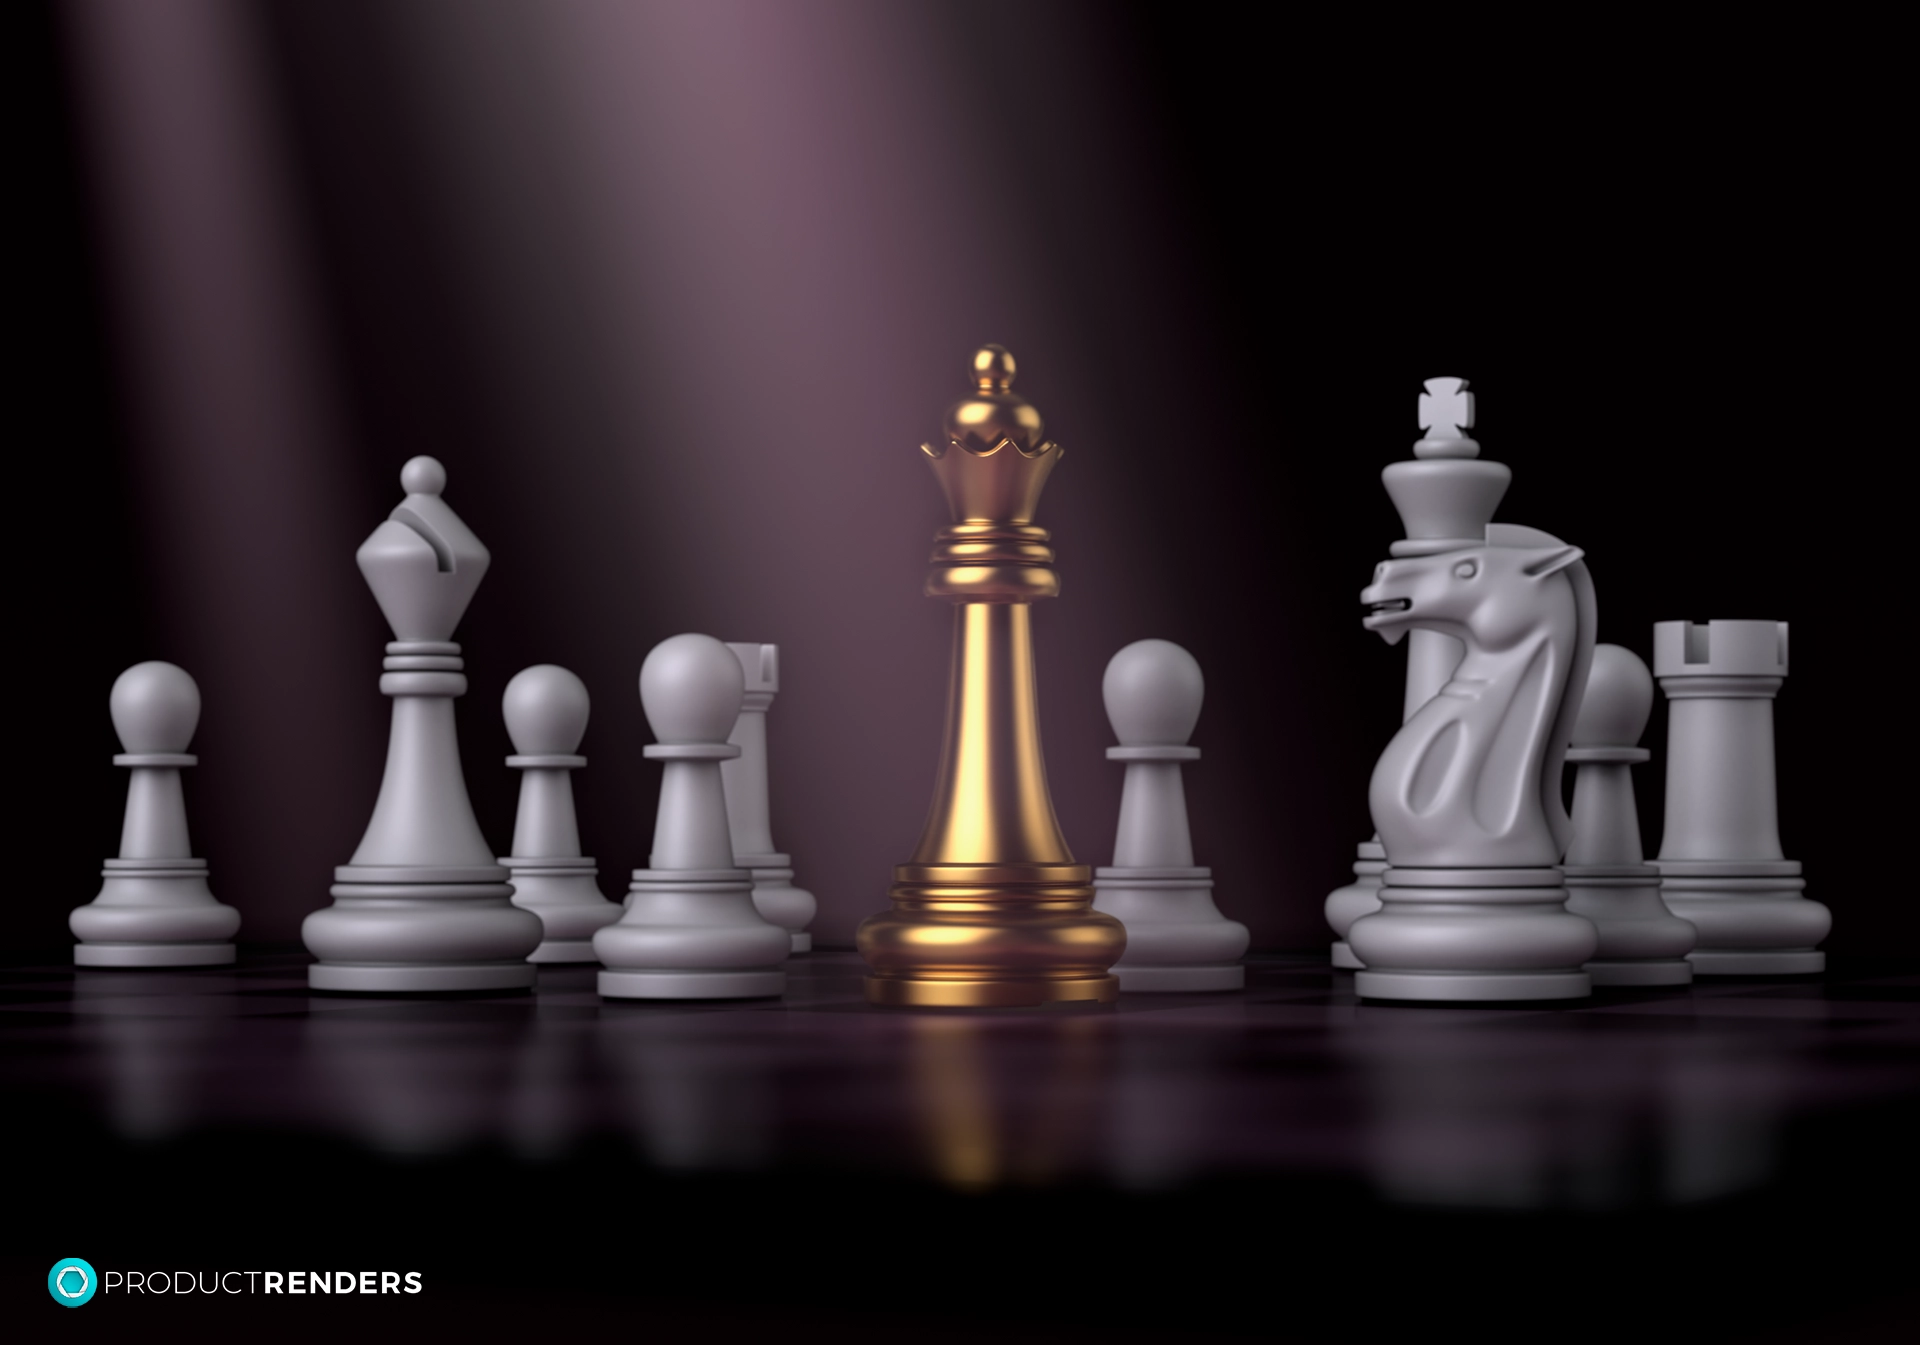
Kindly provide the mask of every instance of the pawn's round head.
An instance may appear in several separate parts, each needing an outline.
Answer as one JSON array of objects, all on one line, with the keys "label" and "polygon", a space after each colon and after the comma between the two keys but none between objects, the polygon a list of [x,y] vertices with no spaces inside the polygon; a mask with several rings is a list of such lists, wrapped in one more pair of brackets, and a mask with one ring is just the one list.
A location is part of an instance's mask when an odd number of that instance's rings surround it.
[{"label": "pawn's round head", "polygon": [[1144,639],[1122,648],[1109,662],[1103,680],[1103,699],[1113,730],[1123,746],[1185,746],[1193,731],[1203,704],[1204,680],[1199,664],[1188,651],[1174,643],[1158,639]]},{"label": "pawn's round head", "polygon": [[1629,649],[1611,644],[1597,644],[1594,649],[1592,662],[1572,736],[1572,745],[1579,747],[1631,747],[1637,745],[1650,717],[1655,692],[1654,681],[1645,663]]},{"label": "pawn's round head", "polygon": [[401,475],[402,488],[409,494],[441,495],[447,483],[447,474],[443,465],[431,456],[421,455],[410,459],[403,467]]},{"label": "pawn's round head", "polygon": [[110,693],[110,710],[114,727],[125,751],[132,754],[155,753],[185,753],[192,739],[201,711],[201,697],[194,679],[184,669],[164,661],[148,661],[129,667],[116,680]]},{"label": "pawn's round head", "polygon": [[576,674],[556,665],[545,664],[528,667],[514,676],[505,689],[502,708],[507,730],[517,753],[525,755],[570,755],[577,751],[589,718],[590,701],[586,686]]},{"label": "pawn's round head", "polygon": [[644,662],[638,683],[645,714],[657,740],[663,744],[726,743],[741,712],[745,688],[744,670],[736,654],[723,643],[706,635],[688,633],[672,637],[655,646]]}]

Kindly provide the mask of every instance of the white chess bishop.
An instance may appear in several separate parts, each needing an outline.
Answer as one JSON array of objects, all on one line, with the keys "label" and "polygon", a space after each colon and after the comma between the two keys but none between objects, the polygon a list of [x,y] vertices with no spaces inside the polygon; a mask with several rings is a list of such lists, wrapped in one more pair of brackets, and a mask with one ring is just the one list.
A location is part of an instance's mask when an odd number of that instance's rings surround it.
[{"label": "white chess bishop", "polygon": [[1659,870],[1644,861],[1631,769],[1650,757],[1638,743],[1649,719],[1655,695],[1653,677],[1638,656],[1619,645],[1597,644],[1565,761],[1576,770],[1572,816],[1573,831],[1563,867],[1571,910],[1596,926],[1600,946],[1585,968],[1595,986],[1690,984],[1694,972],[1686,957],[1697,939],[1693,924],[1674,915],[1661,898]]},{"label": "white chess bishop", "polygon": [[1699,942],[1689,957],[1697,976],[1809,974],[1825,970],[1825,954],[1816,947],[1831,930],[1831,911],[1806,897],[1800,862],[1785,859],[1779,834],[1772,705],[1788,672],[1788,625],[1783,622],[1744,620],[1659,622],[1654,627],[1654,672],[1669,702],[1665,821],[1658,859],[1664,898],[1673,912],[1698,926]]},{"label": "white chess bishop", "polygon": [[[1502,463],[1479,459],[1480,445],[1465,433],[1475,424],[1475,398],[1464,379],[1447,377],[1426,380],[1418,402],[1418,422],[1424,436],[1413,445],[1414,459],[1390,463],[1382,472],[1383,483],[1401,519],[1407,536],[1389,547],[1392,557],[1415,557],[1480,547],[1488,524],[1511,482],[1511,470]],[[1358,846],[1354,881],[1333,891],[1324,902],[1325,917],[1337,936],[1331,951],[1334,967],[1351,970],[1362,966],[1346,938],[1355,920],[1381,909],[1380,888],[1388,859],[1377,835]],[[1407,663],[1402,721],[1410,720],[1444,685],[1462,659],[1465,648],[1457,637],[1439,629],[1417,628],[1407,633]]]},{"label": "white chess bishop", "polygon": [[1126,952],[1113,968],[1122,992],[1225,991],[1244,987],[1242,958],[1250,942],[1247,927],[1224,916],[1213,903],[1211,869],[1195,866],[1182,773],[1184,763],[1199,759],[1200,750],[1188,744],[1203,705],[1204,679],[1198,663],[1186,649],[1165,640],[1147,639],[1128,645],[1113,656],[1103,678],[1103,699],[1120,746],[1108,748],[1107,757],[1126,764],[1113,865],[1096,869],[1094,909],[1118,918],[1126,928]]},{"label": "white chess bishop", "polygon": [[1599,946],[1593,923],[1568,911],[1561,864],[1572,829],[1561,798],[1562,765],[1591,665],[1596,614],[1593,586],[1578,549],[1535,529],[1493,523],[1482,546],[1383,561],[1361,599],[1372,610],[1363,623],[1392,642],[1413,627],[1438,631],[1461,641],[1465,655],[1436,695],[1410,717],[1382,755],[1370,781],[1370,809],[1387,857],[1379,911],[1355,920],[1348,938],[1364,969],[1356,973],[1356,991],[1365,998],[1432,1001],[1554,1000],[1587,996],[1592,983],[1583,967]]},{"label": "white chess bishop", "polygon": [[660,999],[722,999],[776,996],[784,992],[791,937],[786,929],[763,918],[754,904],[752,874],[736,864],[720,764],[741,754],[727,738],[739,719],[745,692],[744,669],[732,649],[709,636],[686,633],[661,642],[647,655],[638,682],[644,711],[658,741],[644,749],[647,757],[665,762],[649,868],[635,870],[623,915],[593,935],[594,951],[604,966],[598,977],[599,994],[611,998]]},{"label": "white chess bishop", "polygon": [[379,689],[393,700],[389,751],[374,814],[350,862],[335,869],[334,904],[307,916],[302,940],[319,961],[309,969],[309,985],[320,990],[389,993],[518,989],[532,986],[536,970],[526,959],[543,940],[541,918],[510,903],[513,889],[475,820],[463,774],[456,735],[454,699],[468,690],[459,645],[450,639],[490,564],[488,550],[441,497],[447,473],[437,460],[423,456],[408,461],[400,475],[406,498],[360,547],[356,560],[396,638],[388,644]]},{"label": "white chess bishop", "polygon": [[538,915],[544,928],[544,938],[528,959],[536,963],[594,963],[591,935],[619,918],[622,907],[606,900],[598,887],[595,860],[582,856],[571,774],[587,763],[577,752],[591,712],[588,690],[578,676],[563,667],[545,664],[526,668],[510,680],[503,697],[503,718],[516,751],[505,762],[522,773],[511,855],[501,859],[514,888],[513,903]]},{"label": "white chess bishop", "polygon": [[736,865],[752,872],[754,904],[765,919],[788,930],[793,953],[811,951],[812,939],[807,927],[818,910],[814,895],[796,886],[790,856],[776,851],[771,832],[766,715],[779,689],[778,646],[765,643],[729,643],[741,664],[746,681],[743,706],[728,741],[741,750],[739,756],[720,763]]},{"label": "white chess bishop", "polygon": [[233,938],[242,922],[238,910],[219,902],[209,890],[207,861],[192,856],[180,772],[198,761],[187,751],[199,720],[202,700],[192,676],[172,663],[150,661],[128,668],[116,679],[110,694],[110,713],[123,750],[113,764],[131,769],[119,857],[105,861],[102,889],[92,903],[73,910],[68,922],[77,939],[74,963],[90,967],[217,966],[235,961]]}]

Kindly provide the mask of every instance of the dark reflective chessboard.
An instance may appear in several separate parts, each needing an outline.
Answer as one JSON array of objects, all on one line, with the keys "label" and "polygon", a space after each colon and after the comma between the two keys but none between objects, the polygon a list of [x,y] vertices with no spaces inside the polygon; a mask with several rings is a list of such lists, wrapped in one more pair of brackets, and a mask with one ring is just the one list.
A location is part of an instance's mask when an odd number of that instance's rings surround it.
[{"label": "dark reflective chessboard", "polygon": [[1350,978],[1311,958],[1253,958],[1244,994],[1127,996],[1113,1007],[902,1013],[864,1004],[857,956],[829,951],[795,958],[783,1000],[718,1004],[603,1002],[591,968],[543,968],[534,994],[374,999],[309,993],[302,954],[253,952],[228,969],[129,972],[17,965],[0,974],[0,1015],[15,1203],[34,1217],[7,1235],[23,1274],[85,1242],[91,1259],[413,1261],[433,1273],[438,1305],[539,1324],[547,1275],[574,1275],[581,1303],[621,1320],[912,1327],[1063,1338],[1362,1339],[1471,1321],[1484,1337],[1610,1339],[1657,1324],[1707,1339],[1874,1339],[1892,1312],[1910,1312],[1920,1090],[1920,968],[1847,963],[1817,980],[1705,982],[1689,989],[1604,992],[1578,1005],[1433,1008],[1356,1003]]}]

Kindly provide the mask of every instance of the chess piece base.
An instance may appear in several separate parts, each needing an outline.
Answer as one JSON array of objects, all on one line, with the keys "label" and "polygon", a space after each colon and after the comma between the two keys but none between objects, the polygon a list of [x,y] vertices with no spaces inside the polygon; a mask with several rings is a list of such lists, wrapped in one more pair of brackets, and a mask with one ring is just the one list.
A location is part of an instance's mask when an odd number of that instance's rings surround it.
[{"label": "chess piece base", "polygon": [[1364,968],[1364,964],[1353,954],[1350,944],[1345,939],[1334,942],[1331,946],[1331,964],[1335,969],[1357,971]]},{"label": "chess piece base", "polygon": [[1237,964],[1225,966],[1147,966],[1131,967],[1121,964],[1113,969],[1123,993],[1215,992],[1242,990],[1245,984],[1245,968]]},{"label": "chess piece base", "polygon": [[1821,973],[1825,970],[1825,952],[1815,949],[1783,950],[1745,950],[1697,949],[1687,957],[1696,976],[1735,975],[1801,975]]},{"label": "chess piece base", "polygon": [[486,990],[510,990],[532,988],[536,978],[535,968],[525,960],[515,962],[424,965],[364,965],[321,963],[309,967],[309,985],[311,989],[355,993],[429,993]]},{"label": "chess piece base", "polygon": [[1586,971],[1507,972],[1503,973],[1424,971],[1391,972],[1360,970],[1355,977],[1356,989],[1361,998],[1406,1001],[1443,1002],[1495,1002],[1575,999],[1589,997],[1592,983]]},{"label": "chess piece base", "polygon": [[875,973],[864,980],[868,1002],[887,1007],[983,1008],[1039,1007],[1047,1004],[1073,1002],[1110,1002],[1117,998],[1121,985],[1114,975],[1051,978],[1027,977],[1004,979],[981,977],[891,976]]},{"label": "chess piece base", "polygon": [[1588,962],[1584,968],[1594,986],[1657,986],[1690,984],[1694,976],[1694,966],[1683,959],[1597,960]]},{"label": "chess piece base", "polygon": [[790,951],[793,953],[810,952],[814,946],[810,932],[801,932],[791,932],[791,944]]},{"label": "chess piece base", "polygon": [[135,944],[81,943],[74,948],[75,966],[136,968],[229,965],[236,961],[236,947],[229,943],[173,944]]},{"label": "chess piece base", "polygon": [[597,964],[599,960],[595,953],[591,939],[549,939],[542,942],[527,958],[528,963],[547,964]]},{"label": "chess piece base", "polygon": [[605,998],[679,1000],[764,998],[782,996],[786,987],[786,972],[777,970],[715,971],[643,971],[601,970],[597,983],[598,993]]}]

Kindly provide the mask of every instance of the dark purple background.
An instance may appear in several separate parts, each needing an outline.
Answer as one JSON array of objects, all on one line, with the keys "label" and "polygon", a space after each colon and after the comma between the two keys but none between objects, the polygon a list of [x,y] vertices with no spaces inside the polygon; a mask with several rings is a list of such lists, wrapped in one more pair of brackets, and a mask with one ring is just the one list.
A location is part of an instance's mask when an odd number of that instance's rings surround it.
[{"label": "dark purple background", "polygon": [[[1906,831],[1910,683],[1893,482],[1908,469],[1886,397],[1911,381],[1886,352],[1889,189],[1815,89],[1727,73],[1708,100],[1692,75],[1649,68],[1544,111],[1525,94],[1480,95],[1491,67],[1404,78],[1384,53],[1172,6],[881,3],[573,5],[79,1],[12,12],[26,110],[10,569],[22,796],[4,945],[56,945],[117,841],[121,792],[105,695],[123,665],[166,657],[197,676],[206,702],[188,793],[197,846],[251,939],[291,939],[359,838],[379,783],[388,705],[375,689],[385,628],[351,555],[398,498],[399,465],[425,451],[449,467],[448,497],[495,559],[461,632],[473,685],[460,710],[468,774],[484,829],[504,849],[514,802],[498,696],[518,667],[550,660],[579,671],[597,698],[578,785],[584,837],[612,894],[649,849],[656,778],[633,680],[648,647],[685,629],[782,645],[784,688],[771,716],[775,835],[821,902],[820,942],[845,945],[919,835],[938,752],[950,618],[919,590],[943,502],[919,455],[979,341],[1004,342],[1068,458],[1043,499],[1065,591],[1038,614],[1044,726],[1055,801],[1077,857],[1106,861],[1120,785],[1097,688],[1106,658],[1129,640],[1160,635],[1194,651],[1210,684],[1189,785],[1198,855],[1261,949],[1324,946],[1320,904],[1368,832],[1364,782],[1398,715],[1402,654],[1360,630],[1357,593],[1398,529],[1377,472],[1409,451],[1421,378],[1464,375],[1481,396],[1480,441],[1516,475],[1502,515],[1585,546],[1601,593],[1601,636],[1647,654],[1657,618],[1778,617],[1794,623],[1794,670],[1778,705],[1783,836],[1836,916],[1834,950],[1920,950],[1914,905],[1880,870]],[[1662,709],[1639,780],[1650,848],[1658,840]]]}]

